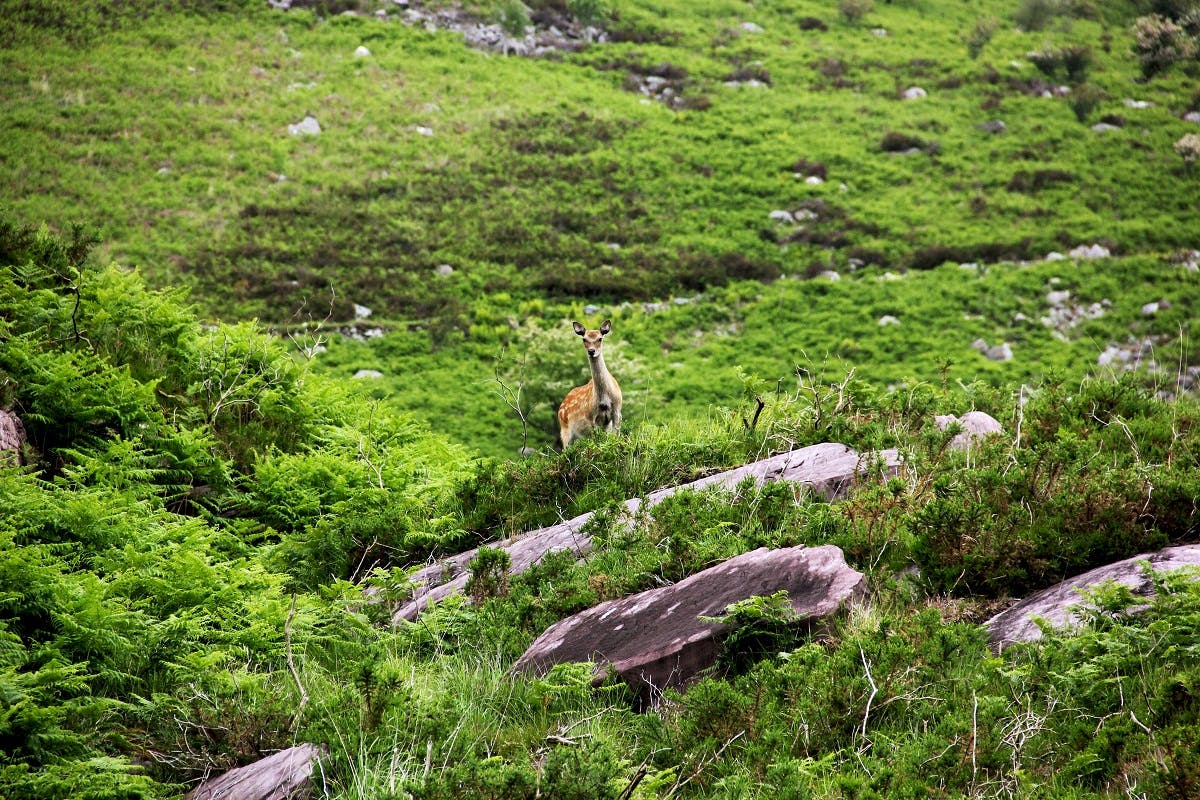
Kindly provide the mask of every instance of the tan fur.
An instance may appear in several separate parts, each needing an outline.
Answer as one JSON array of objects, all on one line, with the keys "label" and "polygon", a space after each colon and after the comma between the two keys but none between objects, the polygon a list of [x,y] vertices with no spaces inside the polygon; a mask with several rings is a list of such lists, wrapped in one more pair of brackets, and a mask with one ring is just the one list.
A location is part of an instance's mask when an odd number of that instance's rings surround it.
[{"label": "tan fur", "polygon": [[602,339],[611,329],[611,322],[606,320],[598,330],[587,330],[578,322],[572,323],[576,333],[582,337],[593,379],[585,385],[574,388],[569,392],[558,410],[561,443],[564,449],[577,439],[600,427],[613,431],[619,429],[621,422],[622,395],[618,384],[605,366],[602,351]]}]

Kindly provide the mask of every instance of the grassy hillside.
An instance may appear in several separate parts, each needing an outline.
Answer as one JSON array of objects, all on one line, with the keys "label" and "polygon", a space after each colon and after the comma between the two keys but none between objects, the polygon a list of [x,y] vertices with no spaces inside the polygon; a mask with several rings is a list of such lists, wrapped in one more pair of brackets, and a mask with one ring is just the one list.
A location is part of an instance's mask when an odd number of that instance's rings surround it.
[{"label": "grassy hillside", "polygon": [[[966,456],[929,419],[958,392],[926,382],[897,393],[855,381],[774,396],[755,426],[732,417],[699,424],[681,418],[519,461],[476,462],[411,420],[290,358],[287,346],[249,324],[205,326],[174,296],[147,290],[137,274],[87,258],[91,241],[80,229],[64,239],[5,221],[0,227],[0,402],[23,419],[29,442],[0,468],[0,793],[12,799],[176,797],[207,774],[244,764],[298,741],[328,744],[319,791],[333,798],[579,798],[1113,797],[1135,785],[1155,797],[1190,797],[1200,781],[1195,765],[1198,581],[1160,581],[1158,600],[1136,615],[1127,592],[1101,590],[1083,633],[991,655],[977,623],[1008,598],[1114,559],[1198,538],[1200,406],[1193,400],[1164,401],[1132,379],[1040,384],[1023,405],[1001,403],[1008,390],[984,393],[1011,435]],[[674,581],[751,548],[835,543],[870,580],[873,601],[821,635],[802,634],[767,603],[743,610],[718,666],[685,694],[667,693],[656,711],[638,715],[621,685],[591,691],[588,669],[562,666],[543,678],[513,678],[507,668],[546,625],[597,602]],[[390,624],[392,604],[407,597],[407,573],[430,557],[508,535],[796,446],[823,441],[903,448],[909,465],[901,476],[831,506],[784,487],[680,494],[631,528],[604,512],[591,527],[599,547],[584,562],[558,557],[469,603],[452,598],[412,623]]]},{"label": "grassy hillside", "polygon": [[[536,57],[479,49],[428,16],[451,6],[329,0],[285,12],[251,0],[80,3],[0,0],[0,407],[20,418],[29,437],[19,454],[0,453],[0,797],[175,798],[205,777],[302,741],[327,745],[318,794],[336,798],[588,798],[1193,798],[1200,792],[1200,582],[1162,579],[1147,609],[1113,586],[1099,589],[1082,631],[992,654],[979,623],[1010,600],[1102,563],[1200,537],[1200,410],[1193,333],[1200,303],[1198,182],[1186,135],[1200,133],[1196,11],[1186,2],[831,2],[539,1],[526,10],[537,25],[581,33],[574,45]],[[539,679],[512,677],[508,667],[547,625],[604,600],[672,582],[752,548],[834,543],[869,580],[872,600],[821,635],[803,635],[767,601],[742,610],[716,669],[648,714],[634,714],[624,686],[590,689],[588,670],[568,664]],[[823,440],[905,452],[905,472],[832,506],[786,488],[679,494],[631,527],[614,524],[618,502],[751,460]],[[412,624],[390,624],[413,570],[433,559],[596,509],[594,553],[579,563],[560,556],[470,601],[451,599]],[[605,354],[626,395],[625,430],[555,451],[554,407],[587,370],[569,320],[614,320]],[[1008,433],[966,455],[932,417],[972,409],[993,413]],[[455,11],[461,23],[523,16],[515,3],[480,1]],[[1178,19],[1149,39],[1132,21],[1154,11]],[[600,27],[585,37],[572,17],[599,10]],[[311,114],[321,133],[290,132]]]},{"label": "grassy hillside", "polygon": [[[606,8],[609,41],[540,59],[469,48],[458,33],[405,24],[398,8],[382,18],[274,10],[258,2],[122,15],[118,6],[50,15],[7,13],[48,27],[12,26],[0,55],[0,172],[13,210],[62,230],[75,219],[101,227],[108,254],[162,286],[187,286],[205,316],[344,331],[359,305],[373,312],[356,329],[387,336],[321,361],[339,372],[366,367],[386,372],[374,389],[484,453],[511,456],[523,441],[519,421],[497,394],[496,374],[537,356],[521,348],[570,316],[615,316],[642,402],[630,409],[648,422],[734,403],[740,388],[731,362],[773,384],[809,361],[880,381],[936,380],[939,365],[954,362],[953,381],[1019,382],[1053,365],[1082,376],[1110,344],[1153,332],[1175,366],[1190,360],[1178,320],[1190,317],[1195,283],[1170,265],[1171,254],[1200,242],[1194,199],[1197,176],[1172,145],[1197,125],[1180,117],[1197,108],[1194,63],[1185,60],[1146,79],[1133,45],[1133,7],[915,1],[883,5],[852,21],[832,4],[617,4]],[[1109,299],[1118,313],[1067,335],[1086,344],[1058,349],[1035,322],[1013,322],[1011,312],[1037,321],[1045,292],[1063,287],[1088,304]],[[523,400],[539,446],[550,443],[553,396],[585,375],[579,362],[554,361]],[[1098,243],[1129,261],[1015,271],[1010,264]],[[712,293],[730,281],[811,277],[827,270],[858,279],[833,287],[780,285]],[[968,348],[977,339],[1014,342],[1014,363],[987,364]],[[639,305],[709,292],[697,307],[646,316]],[[1164,298],[1174,311],[1141,325],[1133,309]],[[951,271],[917,274],[945,263],[977,263],[983,276]],[[321,125],[317,135],[289,134],[308,113]],[[471,413],[450,425],[464,394]],[[903,322],[875,335],[883,315]],[[909,276],[904,283],[878,284],[888,274]]]}]

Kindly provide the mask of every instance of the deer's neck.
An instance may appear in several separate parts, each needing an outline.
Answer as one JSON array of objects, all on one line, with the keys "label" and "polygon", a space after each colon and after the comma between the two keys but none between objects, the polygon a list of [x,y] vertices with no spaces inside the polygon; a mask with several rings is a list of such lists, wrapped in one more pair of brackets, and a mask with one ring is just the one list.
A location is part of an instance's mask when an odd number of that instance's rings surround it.
[{"label": "deer's neck", "polygon": [[598,402],[606,398],[611,398],[615,393],[615,381],[607,369],[602,354],[589,360],[595,395]]}]

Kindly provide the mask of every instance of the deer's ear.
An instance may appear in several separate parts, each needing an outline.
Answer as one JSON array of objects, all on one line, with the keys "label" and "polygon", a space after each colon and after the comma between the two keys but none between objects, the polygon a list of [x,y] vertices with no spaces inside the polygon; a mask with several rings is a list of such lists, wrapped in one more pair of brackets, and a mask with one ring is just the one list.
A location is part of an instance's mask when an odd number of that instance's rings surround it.
[{"label": "deer's ear", "polygon": [[601,326],[599,330],[602,335],[606,335],[610,332],[611,328],[611,320],[605,320]]},{"label": "deer's ear", "polygon": [[571,323],[576,334],[582,336],[585,334],[585,330],[584,326],[577,321]]}]

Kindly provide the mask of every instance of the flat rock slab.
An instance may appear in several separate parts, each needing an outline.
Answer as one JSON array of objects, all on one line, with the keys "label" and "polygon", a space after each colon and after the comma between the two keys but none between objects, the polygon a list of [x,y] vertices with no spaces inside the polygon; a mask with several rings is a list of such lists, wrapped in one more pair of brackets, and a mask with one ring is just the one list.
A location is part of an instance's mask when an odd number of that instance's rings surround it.
[{"label": "flat rock slab", "polygon": [[257,762],[231,770],[216,778],[206,781],[186,795],[186,800],[297,800],[311,796],[311,773],[324,748],[314,744],[302,744],[274,754]]},{"label": "flat rock slab", "polygon": [[722,616],[730,604],[755,596],[767,596],[786,589],[792,608],[812,627],[838,611],[844,603],[865,593],[865,576],[847,566],[841,549],[832,545],[813,547],[796,547],[774,550],[763,548],[741,555],[670,586],[603,603],[552,625],[530,647],[513,666],[517,673],[542,675],[557,663],[593,662],[596,682],[602,681],[611,668],[632,686],[644,703],[662,689],[685,684],[701,670],[714,663],[726,625],[700,620],[701,616]]},{"label": "flat rock slab", "polygon": [[1055,628],[1073,627],[1081,622],[1077,609],[1087,606],[1080,590],[1108,581],[1114,581],[1125,585],[1136,595],[1147,597],[1153,595],[1153,585],[1143,572],[1143,564],[1148,563],[1157,572],[1200,566],[1200,545],[1184,545],[1164,549],[1154,553],[1140,555],[1092,570],[1036,593],[989,619],[985,624],[992,647],[998,651],[1018,643],[1034,641],[1042,637],[1042,631],[1035,620],[1041,619]]},{"label": "flat rock slab", "polygon": [[[843,444],[823,443],[788,452],[678,486],[658,490],[642,498],[625,500],[627,518],[631,519],[639,510],[651,508],[677,492],[718,487],[732,489],[748,480],[760,485],[775,481],[785,481],[806,485],[829,502],[845,497],[855,484],[872,476],[872,467],[880,465],[883,476],[896,475],[901,461],[898,451],[891,449],[863,455]],[[593,514],[589,512],[564,522],[527,533],[512,541],[494,545],[510,554],[510,574],[522,573],[551,553],[566,550],[581,556],[591,550],[591,538],[581,531]],[[477,548],[442,560],[418,571],[411,578],[415,585],[413,597],[395,612],[394,622],[413,621],[431,604],[462,591],[469,577],[469,564],[477,554]]]}]

